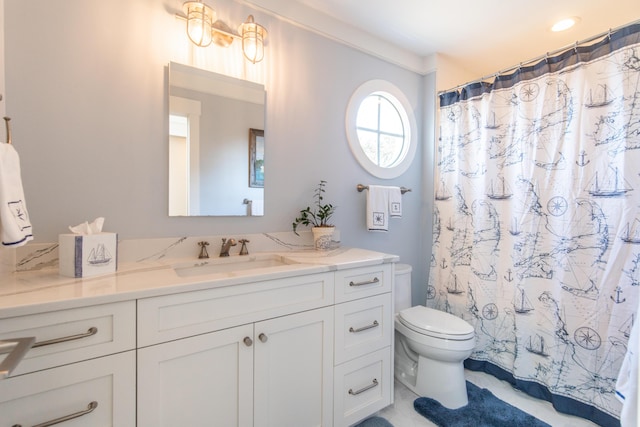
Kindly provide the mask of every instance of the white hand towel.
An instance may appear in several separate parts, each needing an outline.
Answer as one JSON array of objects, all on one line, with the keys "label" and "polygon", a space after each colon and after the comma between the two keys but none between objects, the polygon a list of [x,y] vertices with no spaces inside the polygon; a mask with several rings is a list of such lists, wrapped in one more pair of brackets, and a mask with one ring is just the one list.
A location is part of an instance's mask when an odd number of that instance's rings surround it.
[{"label": "white hand towel", "polygon": [[251,215],[254,216],[263,216],[264,214],[264,200],[253,200],[251,204]]},{"label": "white hand towel", "polygon": [[369,185],[366,202],[366,213],[367,229],[370,231],[379,231],[384,232],[388,231],[389,205],[389,192],[387,188],[383,186]]},{"label": "white hand towel", "polygon": [[17,152],[11,144],[0,143],[0,240],[4,246],[18,247],[23,245],[33,239],[32,228],[27,211],[22,184],[19,157]]},{"label": "white hand towel", "polygon": [[388,187],[389,197],[389,209],[391,218],[402,218],[402,195],[400,187]]}]

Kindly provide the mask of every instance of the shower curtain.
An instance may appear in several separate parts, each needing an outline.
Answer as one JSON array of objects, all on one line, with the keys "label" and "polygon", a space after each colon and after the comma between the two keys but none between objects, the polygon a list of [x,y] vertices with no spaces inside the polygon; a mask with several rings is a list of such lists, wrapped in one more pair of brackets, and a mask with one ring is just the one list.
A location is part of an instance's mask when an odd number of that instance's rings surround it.
[{"label": "shower curtain", "polygon": [[632,323],[636,320],[640,283],[640,25],[630,25],[588,46],[578,46],[506,75],[497,75],[492,83],[481,82],[441,95],[433,225],[433,249],[426,305],[460,316],[476,327],[477,346],[465,367],[488,372],[533,395],[551,401],[558,411],[585,417],[603,426],[618,426],[621,404],[615,397],[615,383],[626,349]]}]

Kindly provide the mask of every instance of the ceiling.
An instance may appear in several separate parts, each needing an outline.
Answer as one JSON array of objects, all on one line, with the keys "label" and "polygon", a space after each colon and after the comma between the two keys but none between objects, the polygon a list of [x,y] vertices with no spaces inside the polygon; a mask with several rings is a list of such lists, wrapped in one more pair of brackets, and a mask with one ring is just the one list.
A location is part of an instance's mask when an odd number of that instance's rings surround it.
[{"label": "ceiling", "polygon": [[[261,10],[417,72],[426,73],[433,71],[439,62],[445,60],[465,70],[466,74],[478,78],[510,67],[640,19],[640,0],[400,0],[244,0]],[[579,16],[580,22],[571,29],[561,33],[552,33],[549,28],[555,21],[571,16]]]}]

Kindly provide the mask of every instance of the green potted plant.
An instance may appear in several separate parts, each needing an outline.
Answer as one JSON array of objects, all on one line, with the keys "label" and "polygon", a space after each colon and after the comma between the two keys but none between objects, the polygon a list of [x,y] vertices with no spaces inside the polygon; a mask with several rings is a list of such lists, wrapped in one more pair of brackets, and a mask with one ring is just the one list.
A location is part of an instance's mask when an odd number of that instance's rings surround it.
[{"label": "green potted plant", "polygon": [[326,181],[321,180],[314,192],[314,197],[315,201],[313,208],[309,206],[300,211],[299,216],[294,219],[292,226],[294,233],[298,235],[297,229],[301,225],[308,226],[312,226],[312,230],[314,237],[314,245],[317,250],[325,250],[330,248],[332,238],[335,227],[330,221],[335,211],[336,207],[329,203],[323,203],[326,183]]}]

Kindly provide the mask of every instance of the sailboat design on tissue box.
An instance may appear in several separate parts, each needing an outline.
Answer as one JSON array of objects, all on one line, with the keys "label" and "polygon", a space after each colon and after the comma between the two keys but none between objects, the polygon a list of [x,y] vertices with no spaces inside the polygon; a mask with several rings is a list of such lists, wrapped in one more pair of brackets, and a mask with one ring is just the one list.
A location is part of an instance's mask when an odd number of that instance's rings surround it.
[{"label": "sailboat design on tissue box", "polygon": [[63,234],[59,235],[59,273],[64,276],[71,277],[85,277],[106,274],[115,272],[117,268],[117,233],[100,232],[100,233],[86,235],[70,234]]}]

